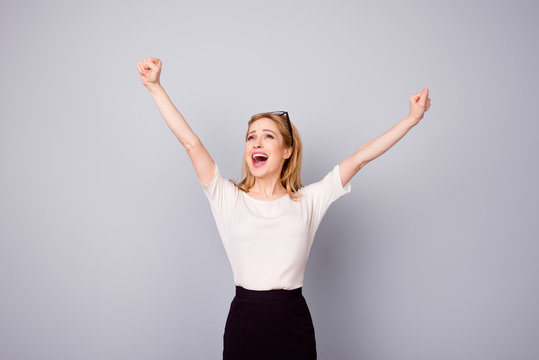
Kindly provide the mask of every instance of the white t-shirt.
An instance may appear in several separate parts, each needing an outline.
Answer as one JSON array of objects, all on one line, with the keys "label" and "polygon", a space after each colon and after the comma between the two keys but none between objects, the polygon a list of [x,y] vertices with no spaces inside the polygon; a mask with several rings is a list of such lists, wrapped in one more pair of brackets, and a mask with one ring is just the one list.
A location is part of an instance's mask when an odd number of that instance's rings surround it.
[{"label": "white t-shirt", "polygon": [[305,267],[317,228],[330,205],[341,196],[351,191],[350,180],[343,189],[338,164],[321,180],[298,189],[304,195],[299,202],[291,200],[288,194],[278,199],[270,201],[257,200],[238,188],[229,180],[222,176],[216,163],[215,175],[207,185],[201,183],[203,191],[208,199],[223,244],[232,268],[235,284],[251,290],[294,289],[303,286]]}]

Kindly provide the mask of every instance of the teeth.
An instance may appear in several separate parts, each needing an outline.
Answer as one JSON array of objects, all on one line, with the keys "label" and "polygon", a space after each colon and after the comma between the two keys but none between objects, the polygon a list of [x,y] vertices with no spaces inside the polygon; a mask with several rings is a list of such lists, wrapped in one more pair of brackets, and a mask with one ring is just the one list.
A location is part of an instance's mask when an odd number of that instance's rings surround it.
[{"label": "teeth", "polygon": [[263,154],[254,154],[252,157],[253,159],[258,158],[266,159],[269,157]]}]

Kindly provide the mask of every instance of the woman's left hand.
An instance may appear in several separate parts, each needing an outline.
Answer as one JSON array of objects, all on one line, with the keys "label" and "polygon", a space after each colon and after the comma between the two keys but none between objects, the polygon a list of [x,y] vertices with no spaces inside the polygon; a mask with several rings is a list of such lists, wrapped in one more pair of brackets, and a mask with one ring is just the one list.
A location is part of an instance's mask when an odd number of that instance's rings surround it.
[{"label": "woman's left hand", "polygon": [[423,118],[425,111],[429,110],[430,106],[430,99],[428,96],[429,92],[427,87],[423,91],[412,95],[409,97],[410,105],[410,112],[409,117],[410,117],[417,121],[421,120]]}]

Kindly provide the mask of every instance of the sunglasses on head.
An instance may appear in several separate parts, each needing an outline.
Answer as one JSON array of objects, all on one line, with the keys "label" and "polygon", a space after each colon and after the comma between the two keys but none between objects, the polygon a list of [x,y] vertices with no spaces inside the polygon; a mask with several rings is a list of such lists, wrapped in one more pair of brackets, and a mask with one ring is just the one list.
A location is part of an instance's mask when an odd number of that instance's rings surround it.
[{"label": "sunglasses on head", "polygon": [[[286,116],[286,117],[288,125],[292,140],[291,143],[292,148],[293,146],[293,134],[291,124],[289,117],[288,112],[284,111],[274,111],[269,113],[279,116],[287,115]],[[253,117],[259,115],[264,113],[260,113],[252,116]]]}]

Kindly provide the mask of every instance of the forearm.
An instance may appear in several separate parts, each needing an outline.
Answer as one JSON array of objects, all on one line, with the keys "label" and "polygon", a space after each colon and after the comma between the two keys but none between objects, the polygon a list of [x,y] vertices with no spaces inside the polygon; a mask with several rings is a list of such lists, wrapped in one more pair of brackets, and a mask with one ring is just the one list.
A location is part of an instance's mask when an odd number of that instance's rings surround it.
[{"label": "forearm", "polygon": [[192,130],[182,115],[174,105],[164,89],[160,84],[157,84],[147,88],[148,89],[165,121],[170,129],[186,149],[189,149],[198,139],[197,135]]},{"label": "forearm", "polygon": [[354,152],[358,158],[358,163],[362,166],[383,154],[401,139],[412,127],[416,125],[418,121],[409,116],[396,124],[386,132],[362,145]]}]

